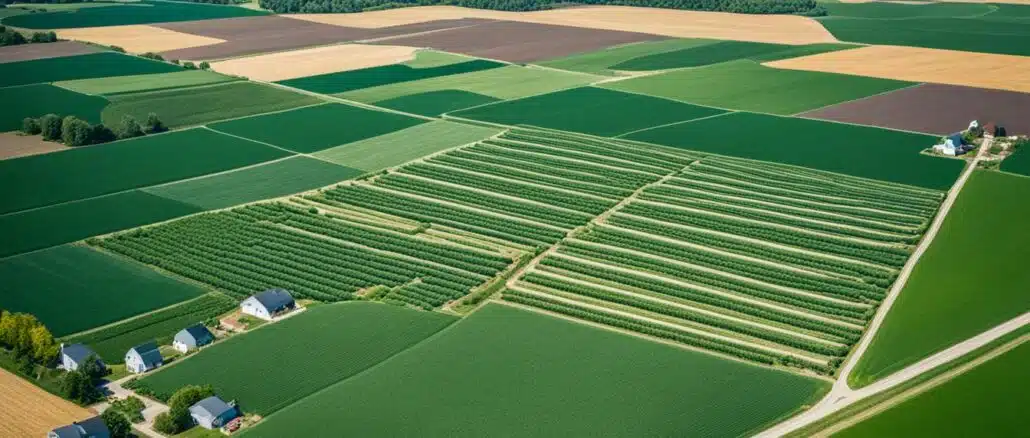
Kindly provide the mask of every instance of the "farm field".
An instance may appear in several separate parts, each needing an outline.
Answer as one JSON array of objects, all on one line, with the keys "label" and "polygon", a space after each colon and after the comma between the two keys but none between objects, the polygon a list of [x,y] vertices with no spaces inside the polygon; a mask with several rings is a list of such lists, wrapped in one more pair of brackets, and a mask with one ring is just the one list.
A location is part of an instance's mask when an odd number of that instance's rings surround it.
[{"label": "farm field", "polygon": [[210,125],[211,129],[232,135],[243,137],[302,153],[315,152],[339,145],[361,140],[396,131],[426,122],[426,120],[395,113],[368,109],[337,103],[329,103],[287,111],[233,120]]},{"label": "farm field", "polygon": [[[1011,220],[1027,213],[1026,196],[1030,195],[1030,179],[996,172],[976,171],[963,189],[937,237],[922,258],[866,352],[859,361],[849,379],[854,385],[864,386],[953,344],[1026,312],[1030,305],[1030,300],[1024,292],[1030,281],[1022,262],[1028,236],[1018,231],[1004,232],[999,239],[984,239],[977,233],[970,233],[971,229],[1010,230]],[[953,262],[956,257],[979,261],[955,269]]]},{"label": "farm field", "polygon": [[131,53],[160,52],[185,48],[218,44],[224,41],[218,39],[177,32],[149,25],[119,25],[115,26],[93,27],[57,30],[58,38],[79,41],[86,41],[97,44],[120,47]]},{"label": "farm field", "polygon": [[950,188],[960,171],[964,162],[921,155],[920,150],[932,146],[939,138],[935,136],[887,130],[860,126],[741,112],[713,118],[652,129],[628,135],[628,139],[693,149],[712,153],[788,164],[940,190]]},{"label": "farm field", "polygon": [[507,125],[521,124],[607,136],[625,134],[633,131],[665,124],[713,116],[724,111],[659,98],[592,87],[584,87],[488,105],[451,113],[452,116]]},{"label": "farm field", "polygon": [[331,161],[340,165],[371,172],[394,166],[453,147],[475,142],[500,133],[499,129],[442,121],[434,121],[321,151],[314,155],[319,158]]},{"label": "farm field", "polygon": [[942,17],[897,19],[893,18],[882,19],[831,17],[818,20],[836,37],[842,41],[870,44],[901,46],[910,46],[984,53],[1030,56],[1030,33],[1025,22],[993,19],[988,16],[976,18],[948,18]]},{"label": "farm field", "polygon": [[[611,89],[650,95],[715,107],[784,115],[791,115],[808,110],[877,94],[913,85],[907,82],[855,76],[777,69],[766,67],[749,60],[741,60],[698,68],[681,70],[655,75],[608,83],[601,86]],[[684,87],[683,83],[691,83],[691,87]]]},{"label": "farm field", "polygon": [[92,416],[91,412],[70,402],[57,397],[5,370],[0,369],[0,400],[4,401],[3,407],[0,411],[0,434],[7,436],[44,436],[54,428],[76,421],[84,420]]},{"label": "farm field", "polygon": [[5,133],[0,133],[0,160],[48,153],[62,150],[68,148],[62,144],[54,142],[43,141],[40,136],[24,136],[14,132],[9,132]]},{"label": "farm field", "polygon": [[53,85],[80,93],[96,95],[114,95],[128,93],[190,87],[195,86],[235,81],[240,79],[202,70],[190,70],[163,73],[114,77],[107,77],[57,82]]},{"label": "farm field", "polygon": [[[453,323],[458,318],[438,313],[420,312],[377,303],[354,302],[317,306],[293,317],[223,341],[173,366],[140,379],[137,384],[154,393],[161,399],[167,399],[174,391],[187,384],[211,384],[222,397],[237,400],[242,411],[267,416],[323,388],[361,372],[398,353],[419,343]],[[241,358],[261,358],[241,362]],[[269,354],[273,347],[276,353]]]},{"label": "farm field", "polygon": [[6,63],[67,56],[87,54],[102,51],[97,47],[73,41],[60,41],[44,44],[31,44],[12,46],[0,47],[0,63]]},{"label": "farm field", "polygon": [[343,44],[318,47],[230,59],[213,63],[212,68],[217,71],[228,74],[248,77],[255,80],[275,82],[348,70],[353,70],[392,64],[412,59],[417,49],[413,47],[397,46],[381,46],[354,44]]},{"label": "farm field", "polygon": [[[485,436],[502,429],[507,436],[583,436],[603,430],[606,436],[742,436],[815,400],[829,385],[823,381],[643,341],[620,334],[491,303],[443,333],[400,354],[363,373],[343,381],[265,418],[260,425],[245,432],[246,437],[272,437],[290,433],[411,436]],[[688,392],[697,398],[683,398]]]},{"label": "farm field", "polygon": [[38,118],[46,114],[53,113],[63,116],[73,115],[94,124],[100,123],[101,112],[109,103],[104,97],[84,95],[48,84],[36,84],[14,87],[0,88],[0,101],[7,102],[18,102],[18,105],[6,105],[0,108],[0,132],[21,130],[23,119],[27,117]]},{"label": "farm field", "polygon": [[194,206],[205,210],[218,209],[240,204],[294,194],[325,186],[360,175],[363,171],[329,163],[320,160],[302,156],[295,156],[261,165],[205,177],[144,189],[148,193]]},{"label": "farm field", "polygon": [[1001,166],[1001,170],[1008,172],[1025,176],[1030,176],[1030,155],[1024,150],[1022,151],[1018,151],[1003,161]]},{"label": "farm field", "polygon": [[112,52],[102,52],[90,54],[30,60],[18,62],[0,63],[0,87],[79,79],[182,71],[180,66]]},{"label": "farm field", "polygon": [[65,245],[42,251],[0,260],[0,272],[6,280],[0,287],[0,308],[16,312],[28,312],[37,316],[55,336],[63,336],[100,326],[197,297],[205,293],[203,289],[161,274],[143,265],[121,259],[83,246]]},{"label": "farm field", "polygon": [[537,65],[565,70],[601,75],[615,76],[620,75],[613,66],[641,57],[652,56],[715,43],[717,40],[703,39],[688,39],[668,39],[624,44],[590,52],[579,53],[564,57],[538,62]]},{"label": "farm field", "polygon": [[445,113],[496,102],[500,101],[492,97],[460,90],[442,90],[399,97],[380,101],[375,103],[376,106],[431,117],[439,116]]},{"label": "farm field", "polygon": [[711,41],[710,43],[642,56],[620,62],[611,66],[611,70],[641,71],[659,70],[702,66],[743,59],[758,61],[768,61],[853,48],[858,46],[843,44],[828,43],[799,46],[739,41]]},{"label": "farm field", "polygon": [[106,124],[115,125],[125,116],[129,115],[140,121],[146,120],[149,113],[157,113],[163,122],[170,128],[188,126],[317,104],[323,102],[315,97],[290,91],[267,85],[241,81],[215,85],[136,93],[122,94],[108,97],[111,103],[104,111],[102,117]]},{"label": "farm field", "polygon": [[139,3],[122,5],[21,15],[5,18],[1,24],[31,29],[52,29],[92,27],[176,21],[198,20],[242,16],[267,15],[267,12],[241,8],[227,8],[220,5],[210,5],[206,4],[143,0]]}]

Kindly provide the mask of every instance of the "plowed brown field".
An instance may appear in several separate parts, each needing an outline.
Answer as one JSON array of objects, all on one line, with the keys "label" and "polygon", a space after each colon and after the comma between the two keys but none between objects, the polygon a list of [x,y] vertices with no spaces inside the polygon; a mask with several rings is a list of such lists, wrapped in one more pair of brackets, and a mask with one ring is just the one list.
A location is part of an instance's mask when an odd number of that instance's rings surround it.
[{"label": "plowed brown field", "polygon": [[93,414],[89,411],[51,394],[12,374],[0,368],[0,437],[44,437],[52,429],[91,417]]},{"label": "plowed brown field", "polygon": [[97,52],[99,49],[94,46],[78,42],[68,41],[62,41],[58,42],[45,44],[27,44],[12,46],[0,47],[0,63],[14,62],[57,57],[77,55]]}]

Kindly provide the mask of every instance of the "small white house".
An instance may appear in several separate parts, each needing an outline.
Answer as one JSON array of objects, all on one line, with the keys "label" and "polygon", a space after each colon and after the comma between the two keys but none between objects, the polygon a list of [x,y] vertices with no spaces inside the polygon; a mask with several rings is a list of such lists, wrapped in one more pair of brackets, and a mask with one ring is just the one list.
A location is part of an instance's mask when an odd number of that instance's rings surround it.
[{"label": "small white house", "polygon": [[148,342],[132,348],[125,354],[125,364],[128,371],[135,373],[143,373],[161,366],[163,363],[163,359],[157,346],[154,342]]},{"label": "small white house", "polygon": [[296,307],[295,301],[287,290],[280,289],[270,289],[247,298],[241,304],[242,313],[253,316],[270,322],[277,315],[288,312]]},{"label": "small white house", "polygon": [[213,335],[203,324],[196,324],[180,331],[176,334],[173,340],[173,347],[177,350],[184,353],[211,343],[214,339]]},{"label": "small white house", "polygon": [[104,364],[94,352],[83,344],[69,344],[67,345],[62,343],[60,347],[60,363],[58,368],[70,371],[76,371],[81,365],[85,363],[88,357],[93,356],[97,357],[97,360],[102,367]]},{"label": "small white house", "polygon": [[47,435],[47,438],[111,438],[110,431],[101,417],[95,416],[80,422],[77,422],[51,430]]},{"label": "small white house", "polygon": [[237,409],[233,406],[228,404],[216,396],[211,396],[200,401],[190,407],[189,408],[190,415],[196,424],[206,429],[216,429],[220,428],[238,416]]}]

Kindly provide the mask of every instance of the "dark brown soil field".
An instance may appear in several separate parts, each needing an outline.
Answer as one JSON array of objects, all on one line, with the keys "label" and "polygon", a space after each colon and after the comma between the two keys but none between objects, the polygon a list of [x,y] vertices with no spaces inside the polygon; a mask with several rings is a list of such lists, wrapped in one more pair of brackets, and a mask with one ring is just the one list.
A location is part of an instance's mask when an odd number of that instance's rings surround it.
[{"label": "dark brown soil field", "polygon": [[27,44],[12,46],[0,47],[0,63],[5,63],[38,59],[68,56],[98,52],[100,49],[90,45],[82,43],[70,41],[58,41],[60,42],[48,43]]},{"label": "dark brown soil field", "polygon": [[156,26],[175,31],[227,40],[223,43],[175,50],[160,53],[167,59],[211,60],[302,48],[321,45],[410,34],[473,25],[491,21],[479,19],[442,20],[406,25],[372,29],[337,26],[277,16],[262,16],[157,24]]},{"label": "dark brown soil field", "polygon": [[423,47],[518,63],[524,63],[561,57],[627,43],[651,40],[665,39],[666,37],[641,33],[614,31],[521,22],[499,21],[480,25],[418,35],[384,39],[376,42],[382,44]]},{"label": "dark brown soil field", "polygon": [[936,84],[924,84],[913,87],[803,113],[803,117],[838,121],[943,135],[966,129],[971,120],[978,120],[981,124],[992,121],[1006,128],[1009,134],[1030,134],[1030,94],[1015,92]]}]

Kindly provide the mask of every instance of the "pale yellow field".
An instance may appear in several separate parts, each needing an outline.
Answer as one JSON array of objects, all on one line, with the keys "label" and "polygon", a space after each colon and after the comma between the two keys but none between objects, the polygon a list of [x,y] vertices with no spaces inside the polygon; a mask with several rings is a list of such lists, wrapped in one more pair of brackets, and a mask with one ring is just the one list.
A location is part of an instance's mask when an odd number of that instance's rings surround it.
[{"label": "pale yellow field", "polygon": [[225,40],[178,32],[158,27],[143,25],[125,25],[123,26],[116,26],[70,29],[56,31],[59,37],[64,39],[84,41],[107,45],[119,46],[132,53],[159,52],[201,46],[221,43]]},{"label": "pale yellow field", "polygon": [[349,14],[317,14],[289,15],[294,18],[335,25],[370,28],[416,23],[442,19],[479,18],[495,19],[647,33],[675,37],[693,37],[791,44],[804,44],[837,41],[832,35],[816,21],[806,17],[783,15],[757,15],[688,11],[620,6],[600,6],[528,12],[510,12],[482,10],[448,6],[428,6]]},{"label": "pale yellow field", "polygon": [[7,371],[0,369],[0,437],[44,437],[52,429],[91,417],[93,414],[89,411],[51,394],[21,379]]},{"label": "pale yellow field", "polygon": [[918,82],[928,82],[1026,92],[1030,91],[1030,57],[895,46],[869,46],[860,48],[814,55],[766,63],[764,65],[778,68],[838,73],[894,79]]},{"label": "pale yellow field", "polygon": [[260,81],[277,81],[315,75],[380,66],[412,60],[417,49],[413,47],[377,45],[343,44],[240,58],[217,62],[211,64],[212,69],[221,73],[243,76]]}]

